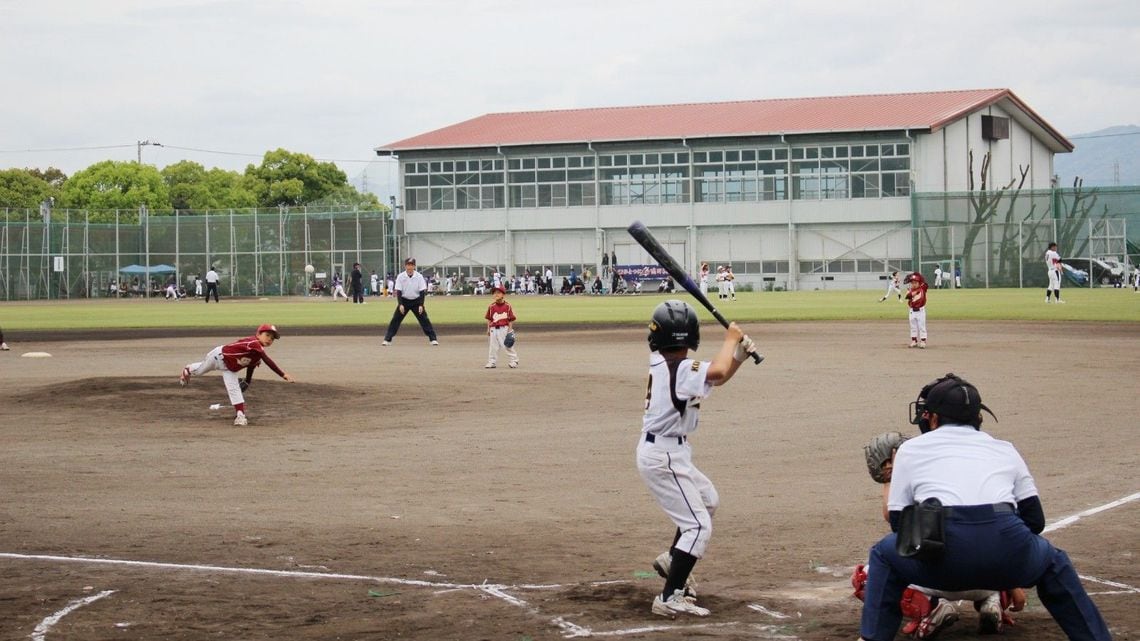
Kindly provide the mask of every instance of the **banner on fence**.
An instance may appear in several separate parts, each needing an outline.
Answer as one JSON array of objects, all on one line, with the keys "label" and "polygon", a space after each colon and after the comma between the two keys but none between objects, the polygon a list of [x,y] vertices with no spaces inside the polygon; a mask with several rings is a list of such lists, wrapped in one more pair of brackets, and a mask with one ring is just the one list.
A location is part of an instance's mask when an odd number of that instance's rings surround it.
[{"label": "banner on fence", "polygon": [[638,265],[630,264],[632,265],[616,265],[614,269],[620,277],[627,281],[665,280],[669,275],[664,268],[657,264],[647,265],[642,264]]}]

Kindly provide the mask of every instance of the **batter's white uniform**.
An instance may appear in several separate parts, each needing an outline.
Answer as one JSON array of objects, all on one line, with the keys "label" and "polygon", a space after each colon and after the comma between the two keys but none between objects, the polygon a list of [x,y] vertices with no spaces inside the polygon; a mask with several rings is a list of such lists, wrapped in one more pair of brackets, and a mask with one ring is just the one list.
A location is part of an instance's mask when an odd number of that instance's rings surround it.
[{"label": "batter's white uniform", "polygon": [[700,402],[711,392],[712,385],[705,381],[710,363],[685,358],[676,363],[675,376],[671,376],[670,365],[658,351],[650,354],[650,376],[642,431],[636,454],[638,469],[651,494],[680,530],[680,537],[673,547],[697,558],[703,557],[712,531],[712,517],[719,503],[717,491],[710,480],[694,466],[688,436],[698,428]]},{"label": "batter's white uniform", "polygon": [[1049,282],[1048,289],[1056,291],[1061,289],[1061,272],[1062,268],[1060,255],[1057,251],[1050,249],[1045,252],[1045,261],[1047,268]]}]

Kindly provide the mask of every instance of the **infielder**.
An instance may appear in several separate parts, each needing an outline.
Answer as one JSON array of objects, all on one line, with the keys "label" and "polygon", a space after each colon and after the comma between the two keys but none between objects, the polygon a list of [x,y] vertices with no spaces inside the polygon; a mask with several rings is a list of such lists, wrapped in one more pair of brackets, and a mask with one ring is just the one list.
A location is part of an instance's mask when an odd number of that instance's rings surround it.
[{"label": "infielder", "polygon": [[710,363],[689,359],[687,354],[699,346],[699,323],[695,310],[680,300],[668,300],[656,306],[649,324],[649,380],[642,428],[636,453],[638,470],[652,495],[676,526],[672,547],[657,557],[652,565],[665,580],[664,588],[653,600],[651,612],[674,619],[678,613],[706,617],[710,610],[696,605],[696,596],[691,580],[691,573],[698,559],[703,558],[712,530],[712,517],[719,503],[717,491],[710,480],[693,465],[689,437],[698,427],[700,404],[713,387],[725,384],[756,347],[736,323],[729,324],[722,347]]},{"label": "infielder", "polygon": [[[244,426],[248,424],[243,393],[251,385],[254,369],[263,361],[273,371],[288,382],[295,382],[292,377],[278,367],[264,350],[280,337],[277,328],[271,324],[261,324],[254,335],[215,348],[208,353],[202,361],[190,364],[184,367],[180,376],[180,384],[184,387],[188,384],[192,376],[200,376],[214,370],[221,371],[224,383],[231,403],[235,409],[234,426]],[[246,368],[245,378],[239,381],[238,372]]]},{"label": "infielder", "polygon": [[888,281],[887,289],[884,295],[880,298],[878,302],[884,302],[893,292],[897,294],[899,301],[902,302],[903,294],[900,284],[900,277],[898,271],[893,271]]},{"label": "infielder", "polygon": [[1045,262],[1047,270],[1048,282],[1045,301],[1047,304],[1051,302],[1050,295],[1055,295],[1056,303],[1065,303],[1061,298],[1061,277],[1062,271],[1061,258],[1057,250],[1057,243],[1051,241],[1045,254]]},{"label": "infielder", "polygon": [[515,341],[513,324],[516,319],[512,306],[505,301],[505,289],[500,285],[492,289],[493,301],[489,306],[485,315],[489,340],[489,349],[488,358],[485,368],[496,368],[497,358],[500,349],[505,349],[508,359],[508,366],[513,369],[518,367],[519,359],[514,347]]},{"label": "infielder", "polygon": [[397,277],[394,286],[397,305],[382,342],[382,346],[389,346],[394,338],[406,314],[410,311],[415,315],[423,331],[433,346],[438,345],[437,336],[424,307],[425,295],[428,287],[425,279],[422,274],[416,271],[416,260],[410,256],[405,262],[405,272],[401,272]]},{"label": "infielder", "polygon": [[920,273],[914,272],[906,277],[906,282],[909,286],[906,298],[909,308],[910,348],[918,347],[925,350],[927,343],[926,314],[925,309],[928,286]]}]

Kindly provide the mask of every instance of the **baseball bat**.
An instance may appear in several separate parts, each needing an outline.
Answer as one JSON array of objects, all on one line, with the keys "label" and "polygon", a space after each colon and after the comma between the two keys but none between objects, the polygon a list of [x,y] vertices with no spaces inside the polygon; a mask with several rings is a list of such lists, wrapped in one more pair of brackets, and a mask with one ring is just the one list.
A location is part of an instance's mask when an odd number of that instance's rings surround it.
[{"label": "baseball bat", "polygon": [[[704,307],[708,310],[721,325],[727,329],[729,322],[716,308],[684,269],[680,265],[664,248],[641,221],[634,221],[628,228],[628,233],[665,269],[667,273]],[[750,354],[757,365],[763,360],[763,356],[756,352]]]}]

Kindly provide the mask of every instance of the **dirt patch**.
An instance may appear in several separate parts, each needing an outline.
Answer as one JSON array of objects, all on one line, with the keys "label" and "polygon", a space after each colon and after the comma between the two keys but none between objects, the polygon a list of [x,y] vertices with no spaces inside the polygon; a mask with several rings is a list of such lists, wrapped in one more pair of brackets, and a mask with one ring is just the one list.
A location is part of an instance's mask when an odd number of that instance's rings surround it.
[{"label": "dirt patch", "polygon": [[[211,373],[179,388],[177,372],[215,346],[242,334],[105,340],[71,336],[45,344],[23,340],[0,358],[0,555],[0,586],[0,638],[28,638],[40,622],[83,596],[115,591],[60,618],[47,639],[556,639],[603,633],[634,639],[851,639],[857,636],[859,604],[848,595],[847,575],[882,532],[877,489],[863,470],[861,447],[874,433],[906,429],[906,405],[926,382],[952,370],[975,382],[1000,420],[985,429],[1016,444],[1035,475],[1050,522],[1135,493],[1137,397],[1133,382],[1140,337],[1134,326],[944,322],[932,327],[930,350],[908,350],[902,323],[771,323],[751,328],[768,360],[746,369],[702,405],[702,427],[694,438],[695,463],[715,482],[723,499],[708,555],[696,568],[701,604],[713,610],[709,619],[674,622],[651,616],[648,605],[661,583],[650,563],[671,541],[672,527],[641,484],[633,462],[647,368],[644,329],[528,332],[519,347],[521,368],[485,370],[486,338],[442,331],[438,348],[411,330],[383,349],[375,332],[292,335],[273,345],[269,354],[299,381],[289,385],[262,367],[248,395],[250,427],[234,428],[220,376]],[[1118,639],[1139,639],[1138,500],[1085,518],[1048,536],[1071,555]],[[1064,637],[1034,596],[1006,638],[1057,641]],[[973,639],[976,619],[968,606],[943,639]],[[720,330],[707,326],[700,356],[710,357]],[[19,359],[19,352],[52,351],[51,359]]]}]

